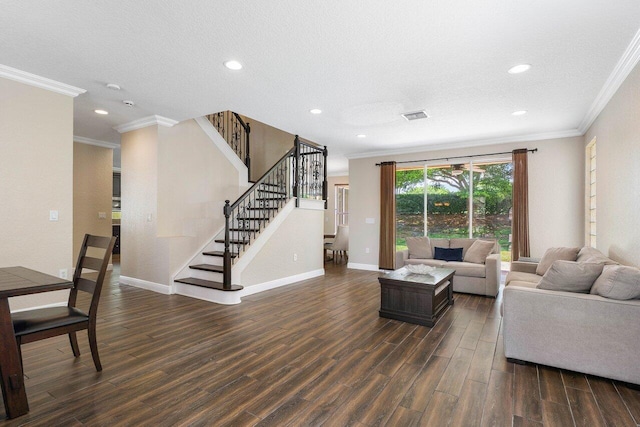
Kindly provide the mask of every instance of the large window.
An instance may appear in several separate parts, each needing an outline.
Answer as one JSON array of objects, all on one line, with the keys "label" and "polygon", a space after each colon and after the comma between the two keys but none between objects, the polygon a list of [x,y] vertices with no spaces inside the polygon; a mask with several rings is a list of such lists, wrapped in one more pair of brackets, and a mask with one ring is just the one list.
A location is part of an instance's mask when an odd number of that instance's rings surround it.
[{"label": "large window", "polygon": [[349,189],[348,185],[344,184],[336,184],[335,187],[335,229],[337,232],[337,227],[341,225],[348,225],[348,193]]},{"label": "large window", "polygon": [[596,248],[596,141],[595,139],[588,144],[586,152],[587,156],[587,192],[587,244],[592,247]]},{"label": "large window", "polygon": [[415,169],[402,169],[397,171],[396,183],[397,223],[397,249],[406,249],[406,237],[427,235],[431,237],[442,238],[475,237],[494,238],[500,242],[503,260],[510,261],[510,245],[513,169],[511,161],[484,161],[442,165],[431,165]]}]

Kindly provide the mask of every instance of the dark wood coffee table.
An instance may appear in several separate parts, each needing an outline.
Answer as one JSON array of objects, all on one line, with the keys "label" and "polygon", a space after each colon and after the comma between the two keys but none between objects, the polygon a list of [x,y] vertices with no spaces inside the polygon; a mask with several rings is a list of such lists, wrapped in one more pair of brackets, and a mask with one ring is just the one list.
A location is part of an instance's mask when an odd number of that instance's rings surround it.
[{"label": "dark wood coffee table", "polygon": [[413,274],[404,267],[379,277],[381,292],[381,303],[379,316],[431,327],[435,324],[437,318],[447,306],[453,304],[453,281],[455,270],[446,268],[437,268],[427,275]]}]

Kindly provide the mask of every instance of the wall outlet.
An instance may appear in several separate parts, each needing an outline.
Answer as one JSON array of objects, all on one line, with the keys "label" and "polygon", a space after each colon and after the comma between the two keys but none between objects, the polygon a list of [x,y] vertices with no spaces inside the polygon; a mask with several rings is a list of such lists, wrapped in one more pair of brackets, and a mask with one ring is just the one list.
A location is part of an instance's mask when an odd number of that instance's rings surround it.
[{"label": "wall outlet", "polygon": [[370,248],[366,247],[368,248],[365,248],[365,253],[369,254],[370,252]]},{"label": "wall outlet", "polygon": [[296,262],[298,258],[297,253],[294,253],[293,256],[293,261]]},{"label": "wall outlet", "polygon": [[147,222],[152,222],[153,218],[153,216],[150,212],[147,216]]},{"label": "wall outlet", "polygon": [[58,221],[59,214],[57,210],[50,210],[49,215],[49,220],[52,221]]},{"label": "wall outlet", "polygon": [[98,212],[98,219],[106,219],[106,217],[107,219],[106,212]]},{"label": "wall outlet", "polygon": [[68,274],[67,269],[60,269],[59,272],[59,277],[63,279],[68,279]]}]

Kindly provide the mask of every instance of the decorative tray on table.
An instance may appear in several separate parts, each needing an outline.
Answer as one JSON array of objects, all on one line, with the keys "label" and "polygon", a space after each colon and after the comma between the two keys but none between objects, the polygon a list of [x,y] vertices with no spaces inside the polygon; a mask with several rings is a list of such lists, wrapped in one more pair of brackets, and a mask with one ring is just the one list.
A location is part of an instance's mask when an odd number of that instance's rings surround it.
[{"label": "decorative tray on table", "polygon": [[435,271],[435,267],[422,264],[409,264],[411,265],[406,265],[405,267],[410,273],[417,274],[421,274],[425,275],[431,273],[434,269]]}]

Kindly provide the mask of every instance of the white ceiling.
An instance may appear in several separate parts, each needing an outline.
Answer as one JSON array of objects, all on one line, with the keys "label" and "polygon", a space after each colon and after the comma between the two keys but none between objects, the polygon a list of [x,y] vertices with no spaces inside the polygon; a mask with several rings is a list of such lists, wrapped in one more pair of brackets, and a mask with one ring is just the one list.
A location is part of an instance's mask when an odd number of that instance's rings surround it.
[{"label": "white ceiling", "polygon": [[[0,1],[0,64],[88,90],[75,99],[74,135],[109,142],[119,142],[119,135],[112,127],[152,115],[181,120],[229,109],[330,147],[334,170],[341,167],[338,157],[388,150],[400,150],[479,140],[490,142],[533,135],[578,134],[578,129],[640,27],[640,1],[565,0],[351,1],[252,0],[232,2],[193,0],[186,2],[150,0],[74,1]],[[431,118],[409,123],[399,113],[425,109]],[[507,74],[507,68],[520,63],[532,63],[532,70],[518,75]],[[222,66],[230,58],[244,63],[244,69],[235,73]],[[122,91],[109,90],[104,85],[110,82],[120,84]],[[97,107],[109,110],[108,117],[92,113]],[[131,109],[122,104],[123,99],[133,100],[137,105]],[[526,109],[528,114],[514,118],[511,112]],[[324,110],[321,115],[308,114],[311,107]]]}]

